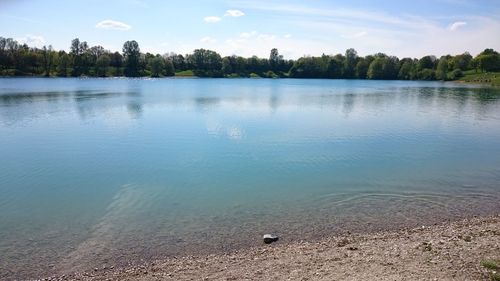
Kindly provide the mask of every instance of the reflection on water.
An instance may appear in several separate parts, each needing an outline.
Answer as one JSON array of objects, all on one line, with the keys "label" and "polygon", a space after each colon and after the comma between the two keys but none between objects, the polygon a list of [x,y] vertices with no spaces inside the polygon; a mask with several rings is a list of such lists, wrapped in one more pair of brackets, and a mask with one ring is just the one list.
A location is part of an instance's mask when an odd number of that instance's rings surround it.
[{"label": "reflection on water", "polygon": [[[386,82],[396,84],[392,87],[385,88],[375,85],[372,89],[364,85],[360,87],[334,89],[328,88],[331,81],[316,81],[316,91],[298,91],[294,88],[305,87],[292,81],[284,81],[277,90],[274,85],[269,89],[246,89],[240,93],[235,91],[213,96],[212,90],[224,90],[235,85],[220,86],[208,81],[197,81],[207,86],[201,92],[197,92],[200,86],[189,85],[190,81],[170,80],[163,81],[147,80],[137,80],[127,87],[127,91],[122,91],[123,85],[117,89],[112,86],[132,82],[121,80],[102,80],[99,89],[89,90],[72,90],[75,83],[92,83],[96,81],[81,81],[68,79],[65,83],[53,85],[61,89],[43,92],[28,88],[25,92],[18,88],[7,87],[0,90],[0,105],[2,109],[2,122],[13,125],[19,120],[17,116],[24,116],[29,119],[37,118],[35,114],[61,114],[50,107],[39,108],[42,112],[33,111],[33,104],[39,105],[51,103],[58,104],[70,103],[74,104],[81,118],[96,117],[96,111],[106,112],[107,109],[119,107],[121,103],[125,103],[130,118],[137,119],[141,117],[143,105],[159,102],[166,106],[187,106],[191,104],[203,111],[229,106],[243,110],[249,106],[258,106],[260,110],[267,108],[266,112],[276,112],[282,107],[298,106],[319,107],[341,107],[346,118],[357,106],[361,109],[372,108],[382,108],[396,102],[410,103],[417,98],[419,110],[432,109],[436,104],[459,113],[464,112],[466,105],[474,106],[476,115],[486,114],[492,104],[496,103],[500,96],[500,88],[486,88],[435,83],[430,86],[420,87],[422,82],[406,82],[413,84],[409,87],[401,82]],[[236,86],[251,87],[252,81],[237,80]],[[380,83],[375,81],[358,81],[361,84]],[[11,115],[9,110],[15,106],[16,113]],[[14,78],[12,83],[23,83]],[[141,87],[137,87],[137,83],[145,83]],[[183,84],[180,89],[175,83]],[[181,90],[178,92],[172,92],[168,90]],[[18,112],[25,108],[26,112]],[[288,93],[289,88],[295,89]],[[165,85],[171,89],[164,89]],[[143,98],[143,93],[148,96]]]},{"label": "reflection on water", "polygon": [[0,79],[0,206],[0,279],[35,277],[51,273],[171,255],[220,251],[258,244],[262,232],[276,232],[287,241],[344,231],[385,229],[477,214],[490,214],[500,211],[500,101],[500,90],[438,82],[245,79]]}]

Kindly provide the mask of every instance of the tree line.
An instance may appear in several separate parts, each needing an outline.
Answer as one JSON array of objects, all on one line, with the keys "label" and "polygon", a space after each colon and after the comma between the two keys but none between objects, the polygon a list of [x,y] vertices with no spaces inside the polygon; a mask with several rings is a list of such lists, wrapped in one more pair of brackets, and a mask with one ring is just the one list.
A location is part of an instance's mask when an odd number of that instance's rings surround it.
[{"label": "tree line", "polygon": [[82,76],[103,77],[115,76],[138,77],[148,76],[155,77],[173,76],[177,73],[190,74],[201,77],[259,77],[274,78],[279,77],[302,78],[413,80],[454,80],[463,76],[465,71],[471,70],[485,72],[500,71],[500,54],[492,49],[486,49],[474,58],[468,52],[454,56],[448,55],[437,58],[431,55],[420,58],[400,58],[380,53],[363,57],[358,55],[354,49],[349,49],[343,54],[315,56],[305,56],[295,60],[284,59],[277,49],[272,49],[269,58],[230,56],[223,57],[215,51],[203,49],[195,49],[192,54],[183,55],[173,53],[161,54],[142,53],[137,42],[133,40],[125,42],[121,52],[112,52],[100,46],[91,46],[77,38],[72,40],[69,53],[63,50],[58,51],[49,46],[37,48],[22,44],[11,38],[0,37],[0,76],[41,76],[78,77]]}]

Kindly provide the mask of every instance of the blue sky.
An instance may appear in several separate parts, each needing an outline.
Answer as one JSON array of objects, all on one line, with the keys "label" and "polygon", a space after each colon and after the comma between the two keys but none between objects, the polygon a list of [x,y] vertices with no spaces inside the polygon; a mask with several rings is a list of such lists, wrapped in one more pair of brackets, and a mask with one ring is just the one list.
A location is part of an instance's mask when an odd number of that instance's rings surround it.
[{"label": "blue sky", "polygon": [[34,46],[52,45],[57,49],[69,49],[71,39],[77,37],[93,45],[100,45],[112,50],[120,50],[126,40],[137,40],[142,51],[161,53],[173,52],[182,54],[189,53],[196,48],[206,48],[215,50],[224,55],[260,56],[267,57],[271,48],[276,47],[286,58],[297,58],[304,55],[314,55],[344,53],[347,48],[355,48],[361,56],[381,52],[402,57],[420,57],[427,54],[441,55],[462,53],[467,50],[474,55],[486,48],[500,49],[500,1],[466,0],[361,1],[291,0],[285,1],[259,0],[167,1],[143,0],[100,1],[94,0],[75,1],[31,0],[0,0],[0,36],[11,37]]}]

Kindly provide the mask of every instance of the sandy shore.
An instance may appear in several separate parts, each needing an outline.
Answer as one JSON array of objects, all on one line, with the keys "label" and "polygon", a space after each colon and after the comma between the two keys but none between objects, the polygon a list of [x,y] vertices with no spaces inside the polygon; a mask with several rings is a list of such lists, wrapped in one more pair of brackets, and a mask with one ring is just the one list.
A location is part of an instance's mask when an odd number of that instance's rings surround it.
[{"label": "sandy shore", "polygon": [[404,229],[394,232],[383,232],[367,234],[351,234],[326,238],[313,242],[305,241],[287,244],[279,242],[225,254],[181,257],[147,263],[143,265],[123,268],[109,267],[96,268],[92,271],[52,277],[47,280],[490,280],[490,272],[481,266],[482,260],[500,260],[500,215],[491,217],[475,218],[448,223],[411,229]]}]

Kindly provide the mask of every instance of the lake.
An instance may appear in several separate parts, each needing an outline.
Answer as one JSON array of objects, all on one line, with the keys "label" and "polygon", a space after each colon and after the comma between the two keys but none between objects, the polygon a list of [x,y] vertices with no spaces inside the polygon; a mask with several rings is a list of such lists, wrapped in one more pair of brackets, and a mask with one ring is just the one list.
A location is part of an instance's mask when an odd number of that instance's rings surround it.
[{"label": "lake", "polygon": [[96,266],[120,264],[177,255],[214,253],[263,244],[261,238],[266,232],[281,236],[279,243],[298,240],[313,240],[328,235],[350,231],[374,231],[416,226],[476,215],[498,214],[500,208],[500,89],[440,82],[278,79],[87,79],[1,78],[0,86],[0,279],[37,277],[68,270],[85,270]]}]

